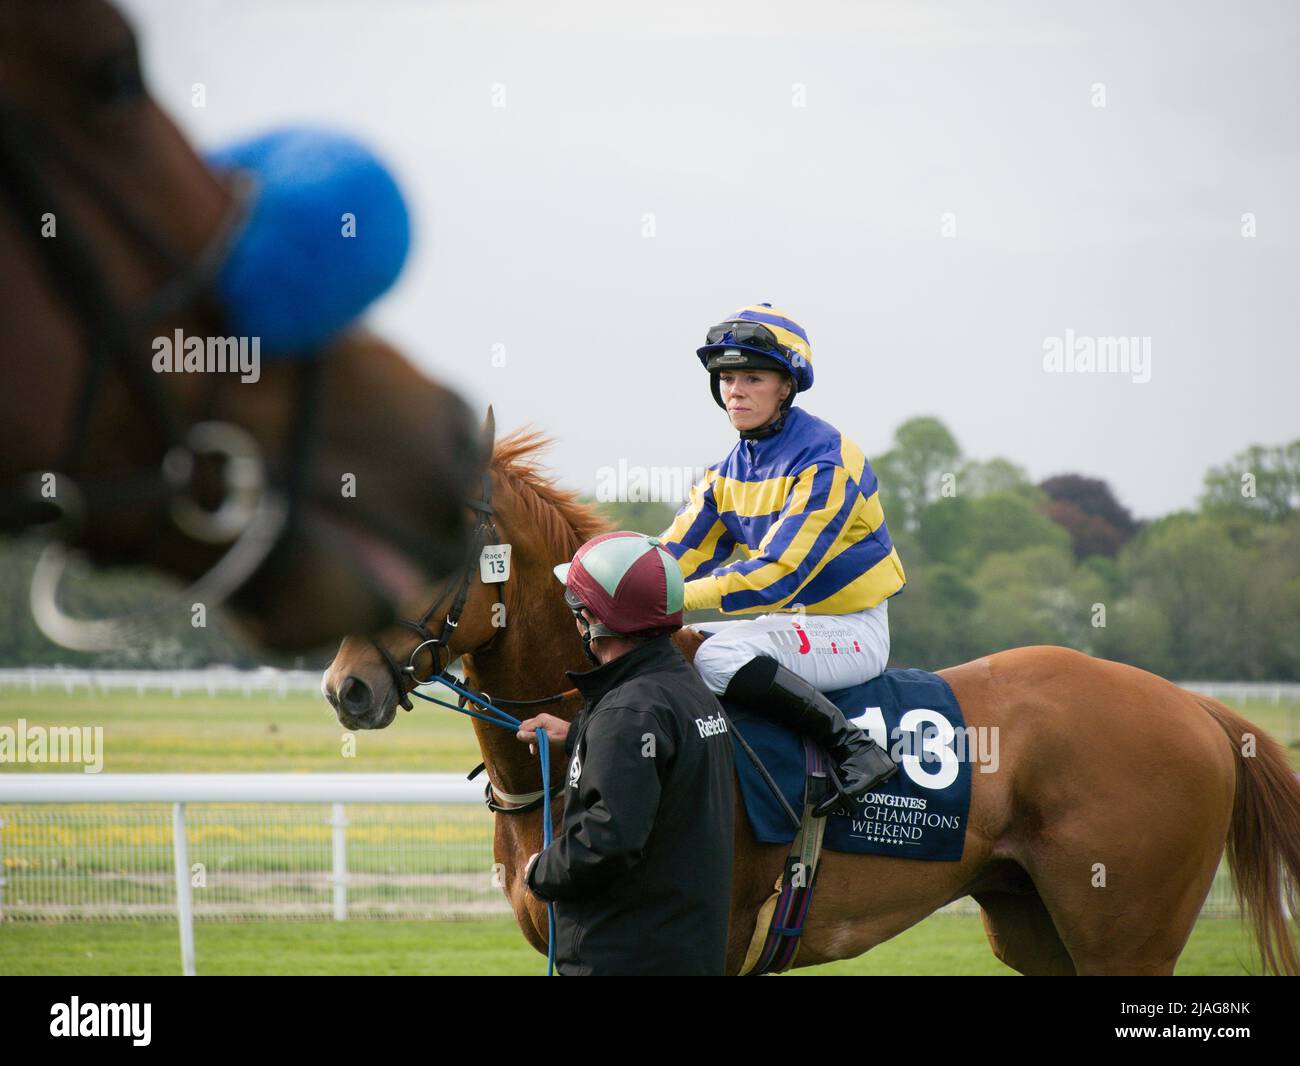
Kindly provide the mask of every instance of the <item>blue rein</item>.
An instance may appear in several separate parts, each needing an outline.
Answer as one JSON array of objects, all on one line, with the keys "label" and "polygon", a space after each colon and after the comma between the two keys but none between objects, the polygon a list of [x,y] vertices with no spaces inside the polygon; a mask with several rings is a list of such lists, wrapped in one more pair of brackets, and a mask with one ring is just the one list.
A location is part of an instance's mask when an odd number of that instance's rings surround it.
[{"label": "blue rein", "polygon": [[[491,703],[487,696],[461,686],[444,671],[416,684],[421,685],[439,682],[489,713],[483,713],[427,695],[413,689],[411,695],[469,716],[517,732],[522,722]],[[543,837],[543,848],[550,846],[553,837],[550,796],[550,781],[549,738],[544,728],[536,732],[542,781]],[[554,903],[547,901],[548,929],[547,976],[554,974],[556,944]]]}]

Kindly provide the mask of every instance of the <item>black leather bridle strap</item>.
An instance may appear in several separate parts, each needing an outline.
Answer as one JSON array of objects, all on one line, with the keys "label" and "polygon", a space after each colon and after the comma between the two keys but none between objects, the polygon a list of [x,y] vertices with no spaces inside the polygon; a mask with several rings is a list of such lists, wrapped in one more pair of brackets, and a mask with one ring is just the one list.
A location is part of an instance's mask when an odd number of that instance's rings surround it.
[{"label": "black leather bridle strap", "polygon": [[[182,442],[183,433],[169,406],[164,402],[158,380],[135,360],[125,357],[129,341],[126,316],[116,305],[95,257],[33,159],[28,146],[50,140],[44,136],[34,142],[29,124],[0,96],[0,190],[6,194],[18,219],[19,227],[53,279],[56,290],[73,308],[87,348],[87,370],[70,442],[61,465],[67,471],[78,466],[84,441],[82,435],[107,362],[112,362],[126,377],[129,387],[146,401],[143,406],[168,447]],[[44,213],[54,214],[59,235],[49,239],[39,236],[38,221]]]},{"label": "black leather bridle strap", "polygon": [[[12,214],[17,229],[80,333],[84,352],[83,375],[72,421],[54,468],[73,489],[56,502],[32,495],[29,478],[0,489],[0,529],[23,529],[80,511],[94,522],[113,510],[149,504],[163,513],[153,532],[160,539],[171,529],[207,545],[221,542],[199,537],[175,517],[175,509],[193,502],[193,483],[179,481],[168,462],[101,474],[79,485],[86,466],[96,405],[112,375],[120,377],[158,439],[158,456],[194,460],[200,452],[231,453],[191,445],[211,421],[220,379],[214,378],[195,419],[176,408],[142,351],[142,342],[161,319],[214,292],[218,274],[248,223],[257,189],[253,176],[237,169],[221,177],[231,191],[229,212],[205,246],[193,257],[175,246],[92,166],[0,91],[0,209]],[[323,358],[316,352],[298,357],[299,394],[278,468],[263,487],[261,500],[240,533],[223,542],[230,546],[200,582],[217,575],[207,587],[223,589],[214,603],[245,587],[251,578],[285,562],[291,541],[306,519],[311,459],[317,435]],[[87,200],[166,278],[141,306],[123,306],[116,300],[106,272],[53,179],[56,174],[76,190],[75,207]],[[381,514],[368,514],[365,524],[415,559],[424,548],[422,540]],[[397,607],[385,586],[365,567],[360,568],[388,610]],[[41,237],[41,218],[49,212],[57,220],[57,238]],[[321,523],[315,534],[331,540],[331,530]],[[65,528],[60,538],[75,540]],[[344,541],[342,551],[356,554]]]},{"label": "black leather bridle strap", "polygon": [[[176,449],[187,451],[193,423],[177,412],[147,361],[139,358],[139,343],[150,326],[208,291],[247,219],[252,180],[239,171],[229,177],[232,206],[208,244],[191,261],[145,221],[91,169],[46,130],[0,95],[0,197],[12,210],[19,229],[53,283],[54,292],[69,306],[82,335],[85,353],[82,385],[57,471],[74,479],[84,466],[95,406],[110,372],[119,374],[161,440],[160,456]],[[143,306],[125,309],[115,301],[98,258],[55,190],[43,164],[52,164],[83,188],[120,231],[160,265],[168,278]],[[299,393],[278,483],[288,515],[273,548],[259,570],[283,555],[285,542],[300,523],[318,420],[322,359],[310,357],[299,360]],[[89,513],[100,519],[108,510],[150,503],[161,506],[187,489],[170,482],[160,466],[98,477],[94,484],[79,487],[78,496],[95,504]],[[26,526],[47,517],[48,508],[33,507],[22,488],[0,495],[0,514],[7,526]],[[56,238],[41,237],[38,223],[47,212],[53,215],[59,227]],[[205,396],[204,407],[211,412],[219,383],[215,378]]]},{"label": "black leather bridle strap", "polygon": [[[420,637],[420,642],[412,652],[405,667],[400,666],[386,647],[375,637],[371,641],[391,675],[400,705],[409,712],[413,707],[408,695],[410,688],[423,682],[416,669],[416,660],[421,650],[427,649],[431,656],[431,670],[423,680],[431,680],[450,666],[450,657],[445,665],[442,661],[442,653],[449,645],[459,624],[481,553],[486,544],[495,542],[499,536],[492,501],[491,469],[483,473],[483,499],[467,503],[479,516],[479,521],[472,536],[453,599],[436,636],[428,628],[429,621],[438,611],[446,596],[439,596],[418,620],[398,618],[396,624],[411,630]],[[497,583],[497,600],[504,608],[503,583]],[[482,650],[491,646],[498,634],[498,630]]]}]

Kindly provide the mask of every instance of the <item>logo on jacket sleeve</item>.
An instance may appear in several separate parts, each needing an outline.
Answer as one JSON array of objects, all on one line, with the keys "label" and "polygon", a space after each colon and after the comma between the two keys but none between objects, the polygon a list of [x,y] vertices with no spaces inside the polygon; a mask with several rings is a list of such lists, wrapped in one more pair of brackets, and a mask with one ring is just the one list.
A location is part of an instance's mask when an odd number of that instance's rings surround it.
[{"label": "logo on jacket sleeve", "polygon": [[582,768],[580,753],[575,752],[574,756],[570,764],[568,786],[576,788],[581,774]]},{"label": "logo on jacket sleeve", "polygon": [[711,715],[706,718],[698,718],[694,720],[701,738],[706,738],[728,732],[727,722],[723,715]]}]

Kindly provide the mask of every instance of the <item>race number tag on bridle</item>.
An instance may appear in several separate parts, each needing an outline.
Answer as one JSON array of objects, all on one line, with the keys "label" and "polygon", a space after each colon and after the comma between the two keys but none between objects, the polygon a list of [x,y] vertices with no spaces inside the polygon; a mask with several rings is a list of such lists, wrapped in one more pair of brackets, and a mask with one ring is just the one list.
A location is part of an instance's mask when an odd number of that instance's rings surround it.
[{"label": "race number tag on bridle", "polygon": [[502,583],[509,579],[511,544],[506,544],[484,545],[479,559],[480,576],[483,583]]}]

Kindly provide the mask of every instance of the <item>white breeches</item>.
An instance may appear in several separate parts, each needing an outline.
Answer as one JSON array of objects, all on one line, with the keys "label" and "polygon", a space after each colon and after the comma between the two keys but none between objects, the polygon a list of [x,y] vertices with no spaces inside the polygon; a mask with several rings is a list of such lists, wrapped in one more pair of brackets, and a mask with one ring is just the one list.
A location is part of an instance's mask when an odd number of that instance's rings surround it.
[{"label": "white breeches", "polygon": [[769,614],[747,619],[695,623],[690,627],[712,635],[698,648],[693,664],[711,691],[722,695],[734,674],[755,656],[768,655],[824,692],[860,684],[882,673],[888,661],[890,645],[887,600],[876,607],[848,615]]}]

